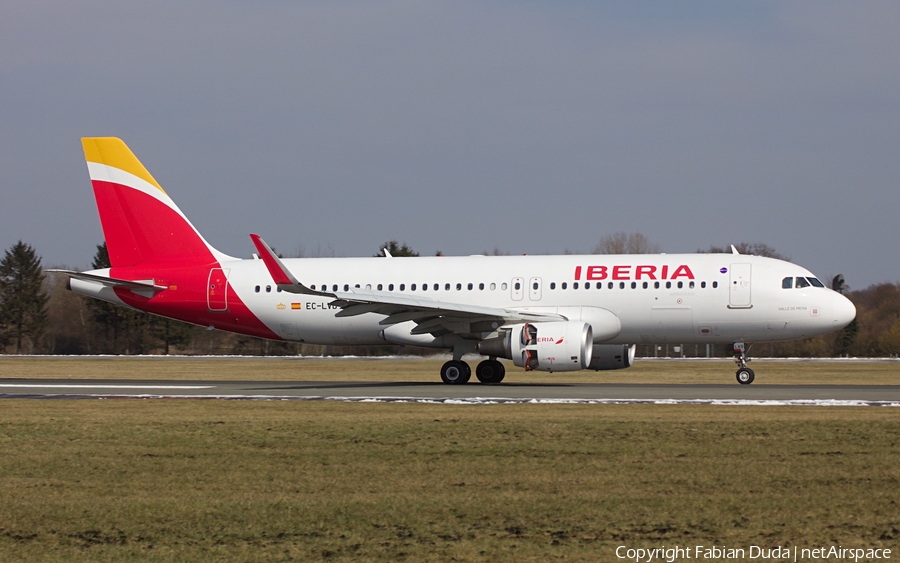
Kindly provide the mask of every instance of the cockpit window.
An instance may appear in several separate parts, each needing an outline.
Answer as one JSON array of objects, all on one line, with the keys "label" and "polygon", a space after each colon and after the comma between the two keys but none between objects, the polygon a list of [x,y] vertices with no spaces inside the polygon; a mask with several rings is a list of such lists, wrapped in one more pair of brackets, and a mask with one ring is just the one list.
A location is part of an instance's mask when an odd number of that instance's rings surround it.
[{"label": "cockpit window", "polygon": [[808,277],[807,280],[815,287],[823,288],[825,287],[823,283],[821,281],[814,277]]},{"label": "cockpit window", "polygon": [[795,288],[802,288],[809,287],[811,284],[803,277],[796,277],[795,280]]},{"label": "cockpit window", "polygon": [[789,289],[793,288],[793,277],[787,277],[783,279],[782,284],[782,288],[785,289]]}]

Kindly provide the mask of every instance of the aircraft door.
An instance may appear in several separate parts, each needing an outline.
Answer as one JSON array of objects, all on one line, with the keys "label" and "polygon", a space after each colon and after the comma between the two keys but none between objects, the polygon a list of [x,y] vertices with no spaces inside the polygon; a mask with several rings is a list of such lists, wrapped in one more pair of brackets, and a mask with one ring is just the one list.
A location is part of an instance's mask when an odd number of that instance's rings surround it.
[{"label": "aircraft door", "polygon": [[213,268],[210,272],[207,287],[207,294],[208,308],[210,312],[222,312],[227,311],[227,296],[228,288],[227,275],[229,271],[218,268]]},{"label": "aircraft door", "polygon": [[541,278],[534,277],[529,280],[529,296],[532,301],[539,301],[541,298]]},{"label": "aircraft door", "polygon": [[523,299],[524,291],[524,279],[520,277],[517,277],[512,279],[510,286],[511,288],[511,296],[512,300],[516,301],[520,301]]},{"label": "aircraft door", "polygon": [[731,264],[730,269],[729,302],[729,307],[734,308],[748,308],[752,307],[751,300],[751,264]]}]

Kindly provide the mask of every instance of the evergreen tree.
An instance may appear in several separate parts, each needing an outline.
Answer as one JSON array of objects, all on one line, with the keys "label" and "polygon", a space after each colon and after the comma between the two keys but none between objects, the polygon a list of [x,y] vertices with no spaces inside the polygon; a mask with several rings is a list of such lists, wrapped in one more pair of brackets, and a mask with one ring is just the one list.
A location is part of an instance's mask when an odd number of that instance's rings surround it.
[{"label": "evergreen tree", "polygon": [[[135,323],[136,318],[140,313],[97,299],[90,299],[89,302],[94,320],[102,329],[102,339],[96,352],[107,353],[121,353],[128,348],[126,344],[119,345],[123,342],[127,342],[129,330]],[[97,250],[91,265],[92,269],[103,269],[111,266],[106,243],[101,244],[96,246]]]},{"label": "evergreen tree", "polygon": [[32,247],[20,240],[6,252],[0,264],[0,342],[4,347],[15,342],[15,353],[20,354],[23,349],[23,344],[28,344],[33,352],[47,324],[48,318],[47,308],[48,296],[43,292],[44,274],[41,268],[41,261]]}]

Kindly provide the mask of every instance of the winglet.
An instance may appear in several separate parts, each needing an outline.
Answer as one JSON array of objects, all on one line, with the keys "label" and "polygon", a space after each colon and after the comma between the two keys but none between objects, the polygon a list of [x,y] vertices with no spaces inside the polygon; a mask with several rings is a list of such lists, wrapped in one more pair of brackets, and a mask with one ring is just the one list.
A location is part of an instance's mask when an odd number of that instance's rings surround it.
[{"label": "winglet", "polygon": [[732,254],[737,255],[741,254],[740,253],[733,244],[731,246]]},{"label": "winglet", "polygon": [[305,286],[294,277],[271,248],[256,234],[249,234],[252,240],[276,285],[282,290],[292,293],[334,297],[334,295],[313,290]]}]

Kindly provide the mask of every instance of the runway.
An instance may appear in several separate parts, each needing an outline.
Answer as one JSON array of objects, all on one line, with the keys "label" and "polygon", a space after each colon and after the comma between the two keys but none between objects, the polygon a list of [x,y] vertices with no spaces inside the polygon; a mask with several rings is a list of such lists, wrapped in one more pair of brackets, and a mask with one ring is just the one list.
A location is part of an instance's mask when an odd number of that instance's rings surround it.
[{"label": "runway", "polygon": [[495,385],[470,384],[457,386],[428,382],[418,383],[321,381],[317,382],[261,381],[92,380],[0,379],[0,399],[26,398],[55,399],[164,399],[325,400],[364,402],[411,402],[457,404],[535,403],[608,404],[646,403],[669,404],[856,406],[900,406],[900,385],[751,385],[578,383],[540,384],[514,383]]}]

